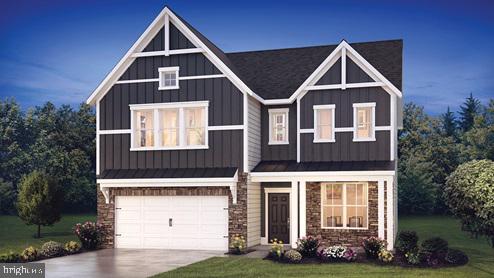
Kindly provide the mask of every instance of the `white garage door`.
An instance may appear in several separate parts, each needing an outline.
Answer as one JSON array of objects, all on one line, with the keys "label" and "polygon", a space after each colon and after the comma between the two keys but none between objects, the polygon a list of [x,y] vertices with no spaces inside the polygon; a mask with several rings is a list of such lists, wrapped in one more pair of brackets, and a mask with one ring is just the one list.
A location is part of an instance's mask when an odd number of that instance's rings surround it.
[{"label": "white garage door", "polygon": [[211,250],[228,250],[228,196],[117,196],[115,202],[115,248],[147,248],[170,249]]}]

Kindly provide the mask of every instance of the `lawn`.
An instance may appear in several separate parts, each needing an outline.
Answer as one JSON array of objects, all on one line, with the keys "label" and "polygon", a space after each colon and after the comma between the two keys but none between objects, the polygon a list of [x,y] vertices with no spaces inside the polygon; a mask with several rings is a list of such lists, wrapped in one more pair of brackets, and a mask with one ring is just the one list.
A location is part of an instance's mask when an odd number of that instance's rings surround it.
[{"label": "lawn", "polygon": [[18,252],[22,252],[23,249],[31,245],[39,248],[44,242],[52,240],[64,243],[71,240],[75,240],[78,241],[72,231],[72,227],[77,223],[87,221],[95,221],[96,217],[94,214],[79,214],[77,215],[62,215],[61,221],[57,222],[53,226],[41,227],[42,238],[34,238],[37,228],[35,225],[28,226],[16,216],[0,216],[0,254],[10,250]]},{"label": "lawn", "polygon": [[460,267],[453,267],[438,269],[421,269],[379,266],[371,264],[344,264],[298,265],[284,265],[261,259],[252,259],[240,257],[220,258],[214,258],[155,276],[160,278],[169,277],[302,277],[306,278],[313,277],[433,277],[494,277],[494,249],[489,246],[485,239],[472,239],[465,233],[460,231],[459,222],[449,217],[432,216],[434,217],[400,217],[400,229],[417,231],[421,239],[433,236],[439,236],[445,238],[451,246],[465,251],[470,256],[470,261],[467,265]]}]

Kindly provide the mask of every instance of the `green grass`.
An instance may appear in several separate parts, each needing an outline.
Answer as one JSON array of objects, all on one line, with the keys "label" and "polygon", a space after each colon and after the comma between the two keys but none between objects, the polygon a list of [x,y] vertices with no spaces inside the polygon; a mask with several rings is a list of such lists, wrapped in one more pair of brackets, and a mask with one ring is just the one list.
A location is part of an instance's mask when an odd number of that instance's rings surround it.
[{"label": "green grass", "polygon": [[41,232],[42,238],[33,238],[37,230],[37,226],[24,224],[20,218],[16,216],[0,216],[0,254],[11,250],[15,252],[22,252],[23,249],[31,245],[39,248],[43,243],[51,240],[63,243],[72,240],[78,241],[72,230],[73,226],[77,223],[87,221],[95,221],[96,217],[94,214],[81,214],[77,215],[62,215],[61,221],[57,222],[52,226],[41,227]]},{"label": "green grass", "polygon": [[367,277],[446,277],[450,278],[457,277],[494,277],[494,249],[489,246],[485,239],[472,239],[465,233],[460,231],[459,222],[449,217],[432,216],[434,217],[400,217],[400,229],[417,231],[421,239],[433,236],[439,236],[447,239],[451,247],[458,248],[466,252],[470,257],[470,261],[467,265],[460,267],[451,267],[439,269],[427,269],[407,268],[358,263],[348,264],[295,265],[278,264],[267,260],[246,258],[242,257],[216,258],[209,259],[192,265],[157,275],[156,277],[272,277]]}]

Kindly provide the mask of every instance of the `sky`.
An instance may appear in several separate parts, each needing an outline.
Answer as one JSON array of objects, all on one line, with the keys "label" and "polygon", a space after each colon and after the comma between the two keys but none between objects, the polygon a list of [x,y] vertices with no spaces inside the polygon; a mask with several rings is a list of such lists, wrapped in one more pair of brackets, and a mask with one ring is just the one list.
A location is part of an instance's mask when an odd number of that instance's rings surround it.
[{"label": "sky", "polygon": [[485,103],[494,96],[494,1],[489,0],[443,1],[360,0],[332,1],[328,0],[282,1],[255,0],[243,1],[222,1],[104,0],[54,0],[50,1],[2,0],[0,4],[0,99],[14,97],[24,109],[50,101],[57,105],[64,104],[76,106],[85,100],[132,45],[165,5],[169,5],[173,10],[226,52],[309,46],[339,43],[343,38],[349,42],[360,42],[393,39],[404,39],[403,91],[406,102],[411,101],[423,106],[431,114],[443,113],[449,105],[455,111],[470,93]]}]

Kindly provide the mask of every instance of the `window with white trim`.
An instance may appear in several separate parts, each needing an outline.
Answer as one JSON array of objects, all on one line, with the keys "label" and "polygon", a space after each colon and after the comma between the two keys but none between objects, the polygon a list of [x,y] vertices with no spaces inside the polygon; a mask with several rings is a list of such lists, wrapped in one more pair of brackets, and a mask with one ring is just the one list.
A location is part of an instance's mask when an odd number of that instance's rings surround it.
[{"label": "window with white trim", "polygon": [[208,121],[208,102],[201,101],[199,102],[165,103],[161,104],[142,104],[130,105],[133,122],[131,128],[133,137],[131,150],[156,150],[179,149],[201,149],[208,148],[208,135],[207,131]]},{"label": "window with white trim", "polygon": [[160,68],[158,69],[159,73],[159,90],[179,89],[179,67],[166,67],[164,68]]},{"label": "window with white trim", "polygon": [[334,129],[335,125],[335,105],[332,104],[328,105],[313,105],[314,113],[314,143],[329,142],[335,142],[335,133]]},{"label": "window with white trim", "polygon": [[375,103],[353,103],[354,115],[354,136],[353,141],[375,141]]},{"label": "window with white trim", "polygon": [[283,108],[281,109],[268,109],[269,119],[269,143],[267,143],[271,145],[280,144],[289,144],[288,137],[288,120],[289,108]]},{"label": "window with white trim", "polygon": [[321,183],[321,218],[321,228],[346,229],[368,229],[368,183],[356,182],[354,183]]}]

